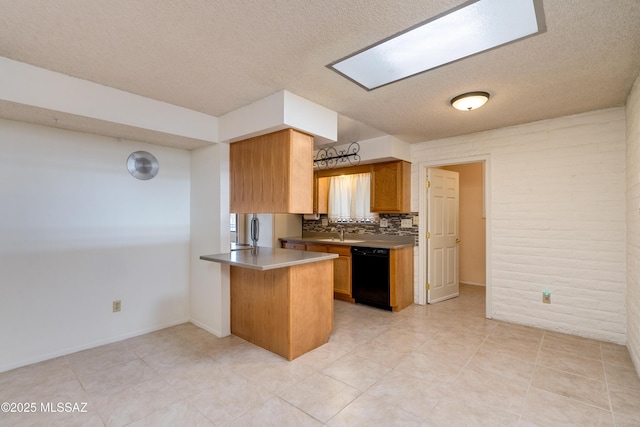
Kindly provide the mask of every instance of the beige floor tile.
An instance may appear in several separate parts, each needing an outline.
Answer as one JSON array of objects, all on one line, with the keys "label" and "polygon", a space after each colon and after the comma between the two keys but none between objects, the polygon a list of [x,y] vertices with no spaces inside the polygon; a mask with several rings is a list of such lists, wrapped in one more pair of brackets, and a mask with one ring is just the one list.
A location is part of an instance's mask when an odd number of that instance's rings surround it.
[{"label": "beige floor tile", "polygon": [[494,329],[491,334],[493,337],[518,340],[525,341],[535,346],[540,343],[544,335],[544,331],[539,329],[521,325],[503,322],[499,322]]},{"label": "beige floor tile", "polygon": [[357,397],[361,394],[360,390],[320,373],[316,373],[304,379],[290,388],[280,393],[280,397],[310,415],[322,422],[326,422],[334,416]]},{"label": "beige floor tile", "polygon": [[368,331],[363,330],[357,325],[353,327],[347,327],[340,329],[335,327],[334,330],[330,335],[328,343],[346,352],[350,352],[359,346],[371,340],[375,335]]},{"label": "beige floor tile", "polygon": [[123,425],[133,422],[134,427],[187,425],[278,426],[358,425],[495,426],[613,425],[613,416],[617,427],[640,426],[640,381],[624,346],[485,319],[484,287],[460,285],[461,297],[426,306],[413,305],[397,313],[336,300],[334,306],[335,320],[330,342],[290,362],[235,336],[219,338],[202,329],[188,323],[0,374],[0,401],[20,401],[42,403],[87,402],[86,413],[44,413],[22,414],[0,413],[0,426],[84,426]]},{"label": "beige floor tile", "polygon": [[603,362],[597,359],[582,357],[576,354],[554,351],[544,348],[540,352],[538,358],[537,363],[544,366],[570,373],[583,376],[597,380],[604,381],[604,371]]},{"label": "beige floor tile", "polygon": [[214,424],[210,421],[192,405],[185,400],[170,405],[142,419],[127,425],[127,427],[171,427],[178,426],[201,427],[214,427]]},{"label": "beige floor tile", "polygon": [[411,333],[418,333],[428,337],[436,336],[439,332],[440,328],[438,328],[436,324],[432,323],[425,318],[420,316],[412,317],[398,315],[390,321],[389,328],[402,330]]},{"label": "beige floor tile", "polygon": [[257,407],[274,395],[261,386],[252,383],[238,374],[232,373],[227,373],[217,378],[212,382],[211,387],[204,390],[188,398],[188,402],[192,404],[210,420],[216,425],[222,425],[230,422],[238,418]]},{"label": "beige floor tile", "polygon": [[456,396],[444,397],[426,417],[423,425],[428,426],[440,427],[463,426],[484,427],[517,426],[519,419],[518,415],[513,414],[496,409],[484,407],[474,406]]},{"label": "beige floor tile", "polygon": [[523,381],[529,381],[532,377],[535,365],[529,362],[511,357],[498,352],[494,352],[489,349],[483,348],[476,353],[467,364],[466,368],[482,372],[500,375],[506,378],[511,378]]},{"label": "beige floor tile", "polygon": [[208,356],[212,356],[235,347],[246,343],[246,341],[233,335],[221,338],[216,337],[211,334],[211,335],[200,340],[193,341],[188,344],[198,351]]},{"label": "beige floor tile", "polygon": [[563,396],[534,388],[531,388],[527,396],[522,413],[522,418],[530,423],[526,425],[549,426],[554,426],[558,425],[569,426],[614,426],[611,412],[567,398]]},{"label": "beige floor tile", "polygon": [[[437,338],[446,338],[457,342],[458,341],[477,344],[479,345],[483,343],[486,338],[492,333],[490,332],[481,332],[477,330],[464,327],[457,324],[449,328],[438,328],[437,334]],[[493,321],[496,326],[498,322]]]},{"label": "beige floor tile", "polygon": [[185,344],[176,334],[165,330],[161,330],[148,334],[128,339],[124,341],[130,350],[136,354],[140,358],[160,352],[169,351],[173,351],[177,349],[184,348]]},{"label": "beige floor tile", "polygon": [[245,342],[240,345],[226,349],[213,355],[213,358],[229,368],[240,368],[244,365],[250,365],[257,362],[269,362],[273,361],[284,360],[281,356],[275,354],[267,350],[252,344],[245,341]]},{"label": "beige floor tile", "polygon": [[92,395],[106,395],[120,391],[132,386],[145,382],[157,376],[157,373],[142,360],[137,358],[120,365],[113,365],[109,369],[97,370],[83,370],[77,373],[78,378],[85,390]]},{"label": "beige floor tile", "polygon": [[435,382],[431,381],[426,381],[398,371],[392,371],[382,378],[365,393],[373,397],[380,401],[400,408],[407,412],[419,417],[422,417],[435,406],[445,393],[446,388]]},{"label": "beige floor tile", "polygon": [[397,366],[395,369],[418,378],[443,384],[454,380],[464,365],[458,362],[453,362],[434,355],[430,355],[414,351],[407,354]]},{"label": "beige floor tile", "polygon": [[207,356],[183,345],[179,348],[163,349],[154,353],[149,353],[142,357],[142,360],[148,364],[151,368],[161,375],[166,372],[169,372],[178,368],[192,364],[208,358]]},{"label": "beige floor tile", "polygon": [[418,349],[420,347],[427,341],[427,335],[418,332],[408,331],[397,328],[391,328],[373,339],[372,342],[376,344],[387,346],[401,352],[406,352]]},{"label": "beige floor tile", "polygon": [[[29,412],[18,412],[8,413],[0,412],[0,425],[32,426],[67,425],[77,426],[90,425],[103,425],[96,406],[90,397],[77,380],[66,380],[57,384],[53,384],[49,381],[43,384],[36,383],[22,389],[22,394],[12,392],[14,387],[3,388],[4,391],[10,390],[7,398],[3,397],[1,402],[29,403]],[[67,402],[72,406],[66,406]]]},{"label": "beige floor tile", "polygon": [[234,368],[235,372],[255,383],[274,393],[282,391],[290,387],[316,371],[308,365],[296,360],[290,362],[283,358],[276,360],[269,359],[269,361],[262,362],[246,363],[239,367]]},{"label": "beige floor tile", "polygon": [[104,423],[95,411],[90,413],[67,413],[63,412],[57,413],[44,413],[40,412],[34,413],[0,413],[0,426],[33,427],[40,427],[44,426],[51,427],[104,427]]},{"label": "beige floor tile", "polygon": [[370,341],[358,347],[350,353],[372,361],[389,368],[393,368],[397,366],[407,353],[380,343],[375,343]]},{"label": "beige floor tile", "polygon": [[537,341],[524,339],[516,337],[508,337],[489,335],[480,347],[480,349],[502,354],[502,355],[522,360],[526,362],[533,363],[536,361],[539,349],[539,345]]},{"label": "beige floor tile", "polygon": [[595,340],[564,334],[553,332],[545,332],[544,338],[542,344],[542,348],[558,352],[564,352],[589,358],[601,360],[602,356],[600,348],[600,342]]},{"label": "beige floor tile", "polygon": [[305,365],[316,371],[320,370],[331,364],[336,360],[348,353],[342,346],[329,342],[295,359],[295,363],[300,363]]},{"label": "beige floor tile", "polygon": [[640,424],[640,420],[627,417],[623,415],[618,414],[614,414],[615,423],[616,427],[638,427]]},{"label": "beige floor tile", "polygon": [[576,375],[550,368],[537,365],[535,370],[531,385],[538,389],[547,391],[607,410],[610,410],[609,399],[605,382]]},{"label": "beige floor tile", "polygon": [[102,371],[113,366],[123,365],[131,361],[138,360],[138,356],[132,351],[126,341],[122,341],[102,346],[92,349],[82,351],[66,356],[67,360],[75,372],[80,372],[85,373],[91,371]]},{"label": "beige floor tile", "polygon": [[285,401],[277,397],[273,397],[236,420],[225,426],[228,427],[319,427],[324,425],[317,420]]},{"label": "beige floor tile", "polygon": [[327,425],[331,427],[357,427],[390,426],[417,427],[421,426],[421,418],[410,414],[395,406],[387,404],[367,395],[362,395],[355,400],[329,421]]},{"label": "beige floor tile", "polygon": [[231,374],[228,368],[211,358],[204,358],[189,364],[179,366],[171,370],[164,370],[160,375],[183,397],[190,397],[210,387],[222,378]]},{"label": "beige floor tile", "polygon": [[635,369],[631,367],[620,365],[605,363],[604,366],[607,384],[610,390],[618,390],[623,389],[632,390],[640,396],[640,379],[637,375]]},{"label": "beige floor tile", "polygon": [[35,387],[45,391],[46,394],[48,388],[54,387],[58,384],[76,380],[76,377],[65,357],[62,357],[14,369],[0,374],[0,397],[3,401],[11,401],[24,397],[28,397]]},{"label": "beige floor tile", "polygon": [[605,342],[601,342],[601,349],[602,357],[605,362],[611,364],[617,364],[625,366],[632,367],[633,363],[629,351],[626,346]]},{"label": "beige floor tile", "polygon": [[636,420],[640,426],[640,394],[635,390],[621,389],[619,390],[611,390],[610,393],[611,403],[614,414],[619,415],[617,414]]},{"label": "beige floor tile", "polygon": [[164,380],[157,378],[128,388],[124,390],[105,396],[95,398],[94,401],[97,409],[101,417],[108,427],[123,426],[141,419],[159,410],[180,400],[179,394]]},{"label": "beige floor tile", "polygon": [[440,335],[429,339],[416,351],[443,360],[447,360],[463,367],[478,350],[483,341],[482,339],[472,339],[466,340],[454,339],[448,336]]},{"label": "beige floor tile", "polygon": [[502,376],[490,373],[475,371],[471,369],[465,368],[447,390],[447,395],[461,400],[474,407],[481,407],[490,410],[499,410],[516,415],[520,415],[529,384],[527,380],[519,380],[512,378],[506,378]]},{"label": "beige floor tile", "polygon": [[345,383],[362,391],[365,391],[392,369],[372,361],[353,354],[348,354],[341,358],[322,370],[322,373]]}]

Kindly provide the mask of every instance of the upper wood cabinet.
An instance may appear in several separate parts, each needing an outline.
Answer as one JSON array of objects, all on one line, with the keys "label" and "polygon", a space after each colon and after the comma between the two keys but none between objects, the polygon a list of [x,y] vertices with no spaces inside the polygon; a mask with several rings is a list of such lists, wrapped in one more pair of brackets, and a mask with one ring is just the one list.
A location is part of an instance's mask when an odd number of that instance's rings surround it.
[{"label": "upper wood cabinet", "polygon": [[328,201],[329,181],[329,177],[318,177],[316,172],[314,175],[314,213],[323,214],[328,214]]},{"label": "upper wood cabinet", "polygon": [[313,193],[313,136],[292,129],[280,131],[236,142],[230,144],[230,212],[239,213],[312,213],[314,208]]},{"label": "upper wood cabinet", "polygon": [[384,213],[406,213],[410,212],[411,180],[411,164],[404,161],[395,161],[386,163],[378,163],[372,165],[371,187],[371,212]]}]

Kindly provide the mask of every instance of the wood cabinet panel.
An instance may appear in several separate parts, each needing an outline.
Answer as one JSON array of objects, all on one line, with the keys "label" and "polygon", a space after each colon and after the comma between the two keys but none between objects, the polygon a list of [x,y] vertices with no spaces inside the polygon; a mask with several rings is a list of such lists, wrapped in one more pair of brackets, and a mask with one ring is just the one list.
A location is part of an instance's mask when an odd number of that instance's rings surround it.
[{"label": "wood cabinet panel", "polygon": [[332,262],[330,260],[265,271],[230,266],[231,330],[233,334],[248,341],[291,360],[327,342],[333,326],[333,300],[331,296],[332,291],[333,273]]},{"label": "wood cabinet panel", "polygon": [[337,245],[329,245],[327,248],[327,252],[340,255],[338,259],[334,259],[334,298],[350,302],[354,302],[351,296],[352,292],[352,272],[351,247],[349,246]]},{"label": "wood cabinet panel", "polygon": [[381,213],[405,213],[410,212],[410,200],[411,164],[404,161],[391,162],[374,164],[372,168],[371,187],[371,211]]},{"label": "wood cabinet panel", "polygon": [[390,250],[390,288],[391,293],[390,298],[390,305],[394,311],[399,311],[413,304],[414,300],[414,288],[413,284],[414,274],[414,262],[413,247],[405,247],[407,248],[394,249]]},{"label": "wood cabinet panel", "polygon": [[314,178],[314,213],[323,214],[328,214],[328,203],[329,181],[329,177],[318,177],[317,174]]},{"label": "wood cabinet panel", "polygon": [[313,137],[292,129],[280,131],[232,143],[230,147],[230,211],[236,213],[309,213],[313,211]]}]

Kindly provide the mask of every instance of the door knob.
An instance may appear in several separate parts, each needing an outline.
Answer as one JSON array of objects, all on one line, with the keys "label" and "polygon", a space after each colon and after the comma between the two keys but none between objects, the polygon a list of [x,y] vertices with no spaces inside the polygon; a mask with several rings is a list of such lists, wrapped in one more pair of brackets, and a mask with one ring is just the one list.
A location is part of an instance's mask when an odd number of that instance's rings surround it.
[{"label": "door knob", "polygon": [[456,241],[456,243],[460,243],[460,239],[456,239],[455,243]]}]

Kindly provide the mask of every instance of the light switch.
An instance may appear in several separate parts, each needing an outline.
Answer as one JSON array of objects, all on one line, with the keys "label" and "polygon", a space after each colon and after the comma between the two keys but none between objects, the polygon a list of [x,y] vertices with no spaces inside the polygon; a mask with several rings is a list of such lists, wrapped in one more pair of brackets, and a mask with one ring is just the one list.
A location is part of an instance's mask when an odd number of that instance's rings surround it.
[{"label": "light switch", "polygon": [[401,228],[411,228],[412,226],[412,219],[402,219],[401,222]]},{"label": "light switch", "polygon": [[380,226],[381,228],[385,228],[388,227],[388,219],[386,218],[381,218],[380,221]]}]

